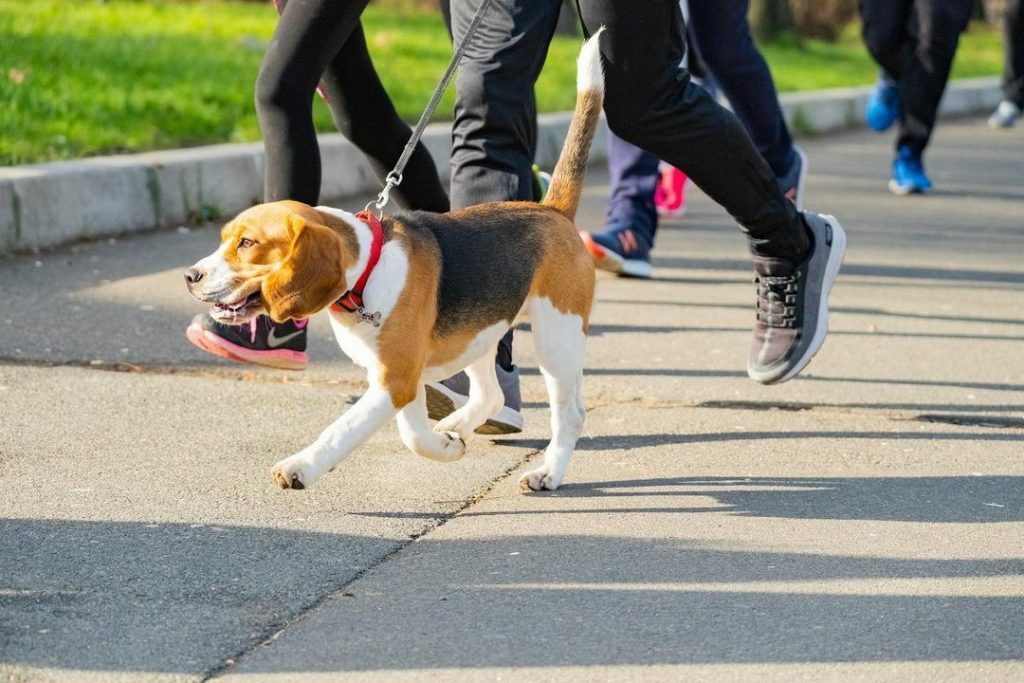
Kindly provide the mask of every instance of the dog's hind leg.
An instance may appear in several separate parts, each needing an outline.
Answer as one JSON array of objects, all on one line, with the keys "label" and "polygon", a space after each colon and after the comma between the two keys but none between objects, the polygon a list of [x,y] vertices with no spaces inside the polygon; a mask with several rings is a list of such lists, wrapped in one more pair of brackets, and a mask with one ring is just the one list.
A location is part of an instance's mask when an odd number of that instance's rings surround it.
[{"label": "dog's hind leg", "polygon": [[464,455],[466,446],[462,436],[454,431],[433,431],[427,415],[425,389],[421,382],[415,399],[404,407],[398,414],[397,421],[400,436],[403,442],[410,450],[419,455],[436,461],[447,462],[458,460]]},{"label": "dog's hind leg", "polygon": [[469,379],[469,395],[467,403],[442,420],[435,426],[435,430],[442,432],[457,432],[464,440],[473,434],[474,430],[503,408],[504,397],[497,378],[494,359],[497,350],[496,345],[464,369]]},{"label": "dog's hind leg", "polygon": [[365,394],[343,415],[323,431],[314,443],[295,454],[277,463],[270,471],[275,483],[282,488],[302,489],[332,469],[353,450],[363,443],[384,424],[396,414],[397,410],[394,404],[392,394],[376,383],[371,383]]},{"label": "dog's hind leg", "polygon": [[545,380],[551,406],[552,439],[546,449],[542,466],[525,473],[520,480],[520,491],[555,490],[561,484],[576,443],[583,429],[586,413],[582,398],[582,375],[586,338],[584,331],[585,321],[581,315],[560,312],[548,299],[538,297],[530,301],[529,312],[538,362]]}]

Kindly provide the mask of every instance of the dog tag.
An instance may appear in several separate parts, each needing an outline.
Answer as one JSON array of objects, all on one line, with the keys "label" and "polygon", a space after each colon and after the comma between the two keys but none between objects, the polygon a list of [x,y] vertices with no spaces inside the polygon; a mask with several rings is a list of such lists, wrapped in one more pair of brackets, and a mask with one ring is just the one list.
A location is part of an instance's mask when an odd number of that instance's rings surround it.
[{"label": "dog tag", "polygon": [[382,315],[379,311],[375,312],[371,314],[366,312],[366,311],[363,307],[359,307],[355,312],[358,317],[358,322],[363,322],[371,324],[375,327],[379,327]]}]

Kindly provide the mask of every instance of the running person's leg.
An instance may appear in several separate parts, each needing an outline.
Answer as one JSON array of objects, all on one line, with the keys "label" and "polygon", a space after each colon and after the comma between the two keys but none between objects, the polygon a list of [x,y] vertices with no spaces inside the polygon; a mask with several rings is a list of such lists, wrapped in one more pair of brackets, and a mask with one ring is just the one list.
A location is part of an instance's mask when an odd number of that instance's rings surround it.
[{"label": "running person's leg", "polygon": [[609,132],[608,137],[608,166],[610,177],[611,194],[607,203],[606,220],[603,230],[591,234],[581,230],[581,236],[591,253],[597,267],[625,276],[647,278],[652,274],[650,256],[657,228],[658,216],[654,200],[659,178],[659,161],[657,157]]},{"label": "running person's leg", "polygon": [[795,146],[784,118],[770,70],[752,37],[747,17],[750,0],[689,0],[689,26],[703,60],[726,95],[733,109],[746,128],[759,152],[772,169],[784,193],[801,208],[803,182],[807,167],[803,155]]},{"label": "running person's leg", "polygon": [[[279,2],[281,16],[257,78],[256,103],[266,148],[265,200],[293,199],[313,205],[318,204],[321,181],[320,155],[312,115],[313,95],[323,75],[323,93],[337,125],[366,155],[381,181],[397,160],[411,132],[396,113],[372,65],[358,18],[369,0],[315,0],[291,3]],[[200,348],[224,357],[286,369],[303,369],[306,364],[306,321],[290,321],[277,326],[264,315],[243,327],[221,325],[206,315],[198,315],[187,330],[187,337]],[[394,193],[399,202],[410,208],[443,211],[449,206],[431,158],[421,143],[411,157],[402,187]]]},{"label": "running person's leg", "polygon": [[795,208],[780,192],[771,169],[758,153],[738,118],[712,100],[705,90],[691,83],[689,73],[679,66],[685,47],[681,14],[674,0],[658,0],[646,3],[642,13],[614,0],[580,0],[582,17],[588,33],[603,25],[608,27],[600,42],[605,66],[606,90],[605,111],[609,125],[622,138],[645,149],[684,171],[706,193],[730,212],[751,241],[754,254],[801,258],[809,248],[809,239]]},{"label": "running person's leg", "polygon": [[860,0],[864,40],[869,50],[885,72],[868,103],[867,117],[869,125],[879,131],[887,129],[894,121],[900,121],[890,188],[896,194],[927,192],[933,184],[924,171],[923,154],[931,136],[960,35],[967,25],[972,7],[971,0]]},{"label": "running person's leg", "polygon": [[[451,206],[456,209],[490,201],[535,200],[532,167],[537,138],[536,109],[533,87],[546,58],[548,46],[556,26],[561,0],[532,0],[528,6],[521,0],[493,0],[473,40],[467,47],[456,78],[456,101],[452,135]],[[522,430],[522,421],[518,369],[513,363],[511,331],[498,345],[496,372],[505,397],[505,407],[477,431],[484,433],[514,433]],[[464,372],[443,382],[429,384],[426,398],[431,419],[441,419],[468,401],[468,381]],[[461,43],[482,0],[450,0],[449,7],[452,37],[456,45]]]},{"label": "running person's leg", "polygon": [[1004,46],[1005,56],[1004,79],[1004,98],[1009,101],[1024,109],[1024,0],[1009,0],[1004,17]]},{"label": "running person's leg", "polygon": [[972,0],[914,0],[914,15],[917,29],[910,29],[915,38],[914,48],[904,55],[904,67],[899,77],[904,110],[896,145],[897,149],[908,148],[920,157],[929,142],[936,120],[939,105],[947,83],[960,35],[967,27],[972,7]]},{"label": "running person's leg", "polygon": [[862,38],[869,52],[885,73],[895,79],[899,79],[903,71],[908,44],[911,37],[908,33],[908,21],[914,0],[859,0],[859,11],[861,19]]},{"label": "running person's leg", "polygon": [[[382,185],[401,155],[412,133],[411,128],[401,119],[381,82],[370,57],[361,23],[357,24],[325,72],[321,82],[332,117],[339,131],[363,153]],[[433,159],[421,140],[416,146],[403,172],[403,183],[393,189],[392,195],[403,208],[446,213],[449,208],[448,196],[443,188]]]},{"label": "running person's leg", "polygon": [[998,107],[989,120],[990,126],[1007,128],[1014,125],[1024,111],[1024,0],[1009,0],[1004,13],[1003,38],[1004,59],[1003,82],[1003,98]]},{"label": "running person's leg", "polygon": [[828,294],[837,273],[845,246],[845,233],[834,219],[811,214],[801,215],[782,193],[770,167],[758,153],[738,118],[713,101],[706,91],[692,84],[688,73],[679,67],[685,48],[683,19],[675,0],[645,2],[643,13],[617,0],[580,0],[581,18],[588,33],[605,26],[601,47],[605,68],[606,91],[605,110],[609,126],[621,136],[680,169],[735,218],[749,241],[759,282],[757,317],[747,371],[755,379],[765,383],[784,381],[794,376],[807,364],[823,342],[827,330]]},{"label": "running person's leg", "polygon": [[[536,144],[536,108],[533,87],[546,58],[548,46],[556,26],[561,3],[557,0],[534,0],[527,9],[521,0],[493,0],[472,42],[467,48],[456,79],[456,101],[452,137],[451,204],[454,209],[490,201],[533,199],[532,165]],[[459,45],[482,0],[453,0],[450,4],[453,39]]]},{"label": "running person's leg", "polygon": [[318,203],[321,184],[320,155],[313,118],[313,96],[322,76],[360,22],[359,18],[369,0],[308,0],[289,2],[282,0],[280,4],[281,15],[270,43],[264,55],[256,82],[255,101],[266,152],[264,201],[291,199],[314,205]]},{"label": "running person's leg", "polygon": [[910,33],[910,16],[914,0],[860,0],[858,6],[861,19],[862,38],[869,52],[882,69],[879,79],[867,102],[866,117],[869,127],[879,132],[885,131],[898,121],[902,113],[901,91],[898,84],[906,62],[906,56],[913,48],[913,37]]}]

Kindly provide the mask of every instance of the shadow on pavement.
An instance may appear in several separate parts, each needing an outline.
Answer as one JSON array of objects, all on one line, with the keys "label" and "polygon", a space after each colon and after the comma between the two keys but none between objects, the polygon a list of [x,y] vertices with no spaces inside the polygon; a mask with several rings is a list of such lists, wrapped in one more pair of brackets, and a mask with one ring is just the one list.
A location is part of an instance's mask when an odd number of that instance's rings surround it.
[{"label": "shadow on pavement", "polygon": [[[567,484],[556,492],[559,497],[603,498],[610,496],[641,500],[645,497],[678,498],[680,506],[651,509],[638,506],[629,511],[616,508],[616,512],[675,513],[714,512],[749,517],[831,520],[887,521],[946,524],[968,524],[1024,521],[1024,477],[1006,476],[969,477],[731,478],[675,477]],[[687,501],[713,501],[715,505],[694,507],[687,505]],[[587,511],[568,510],[572,513]]]},{"label": "shadow on pavement", "polygon": [[260,528],[159,523],[5,519],[0,520],[0,663],[85,670],[168,672],[203,672],[220,665],[224,659],[259,643],[292,617],[348,581],[374,560],[401,545],[399,540]]},{"label": "shadow on pavement", "polygon": [[[705,547],[685,540],[631,539],[608,536],[510,536],[470,541],[421,540],[408,558],[387,567],[412,574],[390,589],[338,599],[323,618],[339,620],[326,642],[279,641],[274,671],[309,671],[302,647],[317,648],[321,670],[400,670],[417,668],[759,662],[951,661],[1012,659],[1024,655],[1018,629],[1024,600],[999,594],[957,595],[964,579],[1020,577],[1024,562],[1012,559],[908,559],[748,551]],[[353,574],[345,548],[388,545],[384,540],[253,528],[7,520],[0,525],[4,541],[2,661],[19,666],[115,672],[205,672],[257,643]],[[806,518],[824,514],[833,506],[848,518],[877,519],[875,501],[931,494],[936,500],[956,489],[960,501],[972,480],[922,478],[897,486],[898,480],[789,480],[663,479],[569,486],[558,495],[642,495],[644,487],[704,489],[701,493],[759,513]],[[902,579],[952,579],[947,591],[917,593],[907,583],[887,591],[883,582]],[[1004,495],[1021,489],[1021,478],[982,478],[978,486]],[[821,581],[869,579],[883,584],[845,592]],[[974,521],[975,515],[951,513],[930,521]],[[817,582],[812,586],[764,586],[762,582]],[[1004,519],[1021,520],[1021,510],[1008,507]],[[741,486],[762,486],[761,492],[742,492]]]},{"label": "shadow on pavement", "polygon": [[[278,641],[274,655],[253,662],[260,672],[412,671],[447,668],[596,666],[755,663],[1014,660],[1024,653],[1019,634],[1020,597],[1008,597],[1005,584],[1024,573],[1024,562],[1017,560],[895,559],[875,557],[712,548],[687,540],[629,539],[608,535],[532,535],[449,542],[425,539],[400,563],[356,585],[352,600],[336,600],[307,626]],[[988,593],[986,585],[1004,586]]]},{"label": "shadow on pavement", "polygon": [[[747,517],[783,518],[798,520],[843,520],[957,524],[1024,522],[1024,477],[1006,476],[980,476],[976,477],[864,477],[823,478],[789,477],[772,478],[756,477],[674,477],[564,484],[557,492],[533,494],[540,501],[546,497],[602,499],[613,497],[644,502],[645,498],[657,497],[659,505],[608,508],[599,506],[589,509],[537,509],[502,512],[466,511],[459,517],[548,514],[654,514],[675,513],[680,514],[719,513]],[[381,512],[356,513],[365,516],[391,518],[429,518],[425,513]],[[666,499],[678,500],[678,505],[665,505]]]}]

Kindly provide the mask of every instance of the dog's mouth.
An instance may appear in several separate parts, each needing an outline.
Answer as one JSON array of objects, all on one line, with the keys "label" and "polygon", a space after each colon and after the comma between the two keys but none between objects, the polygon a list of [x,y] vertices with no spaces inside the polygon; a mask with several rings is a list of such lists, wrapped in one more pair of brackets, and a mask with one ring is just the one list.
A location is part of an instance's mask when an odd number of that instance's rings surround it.
[{"label": "dog's mouth", "polygon": [[218,322],[234,325],[249,321],[263,310],[263,303],[260,290],[257,290],[247,296],[231,302],[215,303],[211,310],[210,316]]}]

